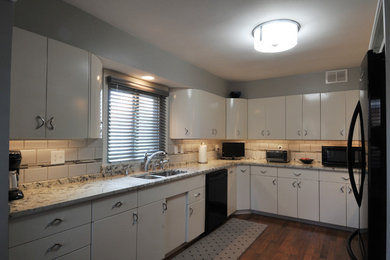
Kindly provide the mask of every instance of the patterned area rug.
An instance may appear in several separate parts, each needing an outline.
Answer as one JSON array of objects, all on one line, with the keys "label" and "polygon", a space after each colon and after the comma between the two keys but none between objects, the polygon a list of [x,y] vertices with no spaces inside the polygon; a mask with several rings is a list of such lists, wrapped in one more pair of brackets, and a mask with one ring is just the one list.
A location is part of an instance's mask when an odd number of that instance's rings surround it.
[{"label": "patterned area rug", "polygon": [[265,229],[267,225],[239,219],[235,218],[231,218],[227,222],[211,233],[198,241],[173,258],[173,259],[178,260],[184,259],[187,260],[193,259],[199,260],[234,259],[238,259],[242,254]]}]

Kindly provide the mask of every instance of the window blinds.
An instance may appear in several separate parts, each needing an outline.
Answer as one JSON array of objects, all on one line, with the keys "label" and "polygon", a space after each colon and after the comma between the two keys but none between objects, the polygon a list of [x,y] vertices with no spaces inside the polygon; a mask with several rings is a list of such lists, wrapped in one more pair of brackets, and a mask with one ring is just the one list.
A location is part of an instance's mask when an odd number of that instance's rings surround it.
[{"label": "window blinds", "polygon": [[166,98],[165,96],[142,92],[132,88],[120,86],[116,84],[109,84],[108,93],[108,118],[107,159],[109,163],[123,161],[143,159],[146,152],[153,152],[161,150],[165,151],[166,127]]}]

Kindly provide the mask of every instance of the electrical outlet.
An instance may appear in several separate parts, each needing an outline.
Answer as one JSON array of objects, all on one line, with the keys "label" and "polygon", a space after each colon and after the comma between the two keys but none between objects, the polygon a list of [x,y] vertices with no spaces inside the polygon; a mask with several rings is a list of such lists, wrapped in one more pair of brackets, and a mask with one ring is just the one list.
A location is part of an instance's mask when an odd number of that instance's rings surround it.
[{"label": "electrical outlet", "polygon": [[58,150],[56,151],[51,151],[51,164],[53,165],[60,164],[64,164],[65,162],[65,151],[63,150]]}]

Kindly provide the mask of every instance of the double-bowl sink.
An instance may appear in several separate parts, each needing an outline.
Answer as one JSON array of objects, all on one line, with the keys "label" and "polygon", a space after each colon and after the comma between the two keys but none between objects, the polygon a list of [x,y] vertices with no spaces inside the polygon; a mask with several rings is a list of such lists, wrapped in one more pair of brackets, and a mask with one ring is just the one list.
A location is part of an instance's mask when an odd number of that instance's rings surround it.
[{"label": "double-bowl sink", "polygon": [[188,171],[178,170],[167,170],[165,171],[149,173],[141,175],[135,176],[133,177],[144,179],[158,179],[173,176],[183,174],[187,172]]}]

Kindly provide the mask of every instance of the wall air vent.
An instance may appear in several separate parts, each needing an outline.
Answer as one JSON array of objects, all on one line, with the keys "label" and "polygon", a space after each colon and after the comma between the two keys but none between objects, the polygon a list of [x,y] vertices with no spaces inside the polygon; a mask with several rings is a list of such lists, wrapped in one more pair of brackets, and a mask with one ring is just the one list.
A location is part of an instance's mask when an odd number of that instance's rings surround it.
[{"label": "wall air vent", "polygon": [[346,69],[342,69],[344,70],[340,70],[326,71],[326,79],[325,77],[326,84],[342,83],[347,82],[348,82],[348,70]]}]

